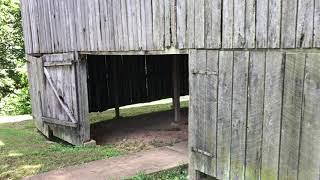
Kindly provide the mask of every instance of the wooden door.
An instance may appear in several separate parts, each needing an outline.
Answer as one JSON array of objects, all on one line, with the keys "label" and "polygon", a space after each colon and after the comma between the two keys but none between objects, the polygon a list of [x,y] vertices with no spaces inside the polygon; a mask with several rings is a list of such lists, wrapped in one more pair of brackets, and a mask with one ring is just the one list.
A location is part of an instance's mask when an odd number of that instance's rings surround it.
[{"label": "wooden door", "polygon": [[[37,60],[37,71],[36,76],[33,71],[29,72],[31,79],[30,83],[38,88],[36,93],[32,92],[34,98],[39,99],[34,101],[37,105],[34,111],[37,111],[37,122],[42,125],[41,127],[37,126],[39,130],[48,136],[53,135],[72,144],[81,144],[90,139],[89,124],[87,116],[88,112],[88,108],[86,86],[86,66],[85,61],[78,60],[78,56],[73,53],[65,53],[59,54],[45,55],[38,59]],[[32,61],[30,65],[34,65]]]}]

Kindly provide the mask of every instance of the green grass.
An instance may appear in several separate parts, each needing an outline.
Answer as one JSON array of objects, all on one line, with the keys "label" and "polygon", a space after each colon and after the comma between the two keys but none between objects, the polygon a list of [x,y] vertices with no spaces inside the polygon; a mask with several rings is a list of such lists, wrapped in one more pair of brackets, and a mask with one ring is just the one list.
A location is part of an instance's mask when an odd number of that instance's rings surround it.
[{"label": "green grass", "polygon": [[[151,105],[147,106],[130,108],[126,109],[121,109],[120,112],[120,116],[125,118],[126,117],[131,117],[140,115],[145,114],[147,114],[155,112],[167,111],[172,109],[172,103],[168,103],[170,104]],[[101,112],[94,112],[89,114],[90,122],[91,123],[96,123],[102,121],[114,119],[115,115],[115,111],[116,110],[112,109],[110,110],[109,110]],[[181,104],[181,108],[185,108],[188,107],[188,101],[182,101]]]},{"label": "green grass", "polygon": [[120,155],[122,152],[111,146],[98,146],[93,148],[85,147],[77,147],[61,143],[48,143],[44,137],[38,133],[32,121],[23,121],[25,122],[0,124],[0,179],[19,179],[23,177],[54,169],[56,169],[71,165],[79,164],[91,161],[110,157]]},{"label": "green grass", "polygon": [[[0,179],[20,179],[26,176],[33,175],[55,169],[57,169],[72,165],[76,165],[95,160],[104,159],[110,157],[127,153],[122,150],[117,149],[112,145],[92,147],[79,147],[70,145],[63,143],[48,143],[46,138],[39,133],[36,129],[33,121],[23,121],[25,122],[0,124]],[[121,111],[121,117],[127,117],[136,116],[150,113],[164,111],[172,109],[171,104],[164,104],[162,105],[156,105],[123,109]],[[90,122],[94,123],[115,118],[114,117],[114,109],[99,113],[90,113]],[[141,175],[136,177],[137,178],[153,179],[158,176],[161,179],[172,179],[171,177],[178,177],[173,179],[183,179],[183,175],[179,170],[165,174],[160,174],[157,176],[145,176]],[[188,107],[188,102],[182,102],[180,107]]]},{"label": "green grass", "polygon": [[129,179],[132,180],[187,180],[187,171],[186,167],[181,167],[179,168],[172,169],[170,170],[164,171],[150,175],[147,175],[143,173],[140,173],[136,176],[132,178]]}]

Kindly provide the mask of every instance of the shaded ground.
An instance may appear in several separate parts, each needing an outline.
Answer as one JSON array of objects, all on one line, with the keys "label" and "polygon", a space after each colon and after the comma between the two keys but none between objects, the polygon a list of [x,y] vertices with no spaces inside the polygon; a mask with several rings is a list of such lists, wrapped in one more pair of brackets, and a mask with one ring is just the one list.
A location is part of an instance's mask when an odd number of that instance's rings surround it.
[{"label": "shaded ground", "polygon": [[131,152],[135,152],[161,146],[172,145],[179,142],[183,141],[187,141],[187,131],[188,127],[187,123],[188,119],[188,108],[181,109],[181,121],[178,128],[173,128],[170,125],[173,120],[173,110],[168,111],[151,113],[132,117],[129,117],[96,123],[91,125],[91,135],[92,139],[96,140],[98,145],[113,144],[117,147],[126,151]]}]

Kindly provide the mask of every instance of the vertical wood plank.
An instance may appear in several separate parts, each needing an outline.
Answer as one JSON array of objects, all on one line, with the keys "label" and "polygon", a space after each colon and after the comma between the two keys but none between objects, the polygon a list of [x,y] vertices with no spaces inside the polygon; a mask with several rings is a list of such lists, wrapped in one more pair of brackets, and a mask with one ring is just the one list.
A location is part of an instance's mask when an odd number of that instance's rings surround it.
[{"label": "vertical wood plank", "polygon": [[223,4],[222,21],[222,47],[225,48],[232,48],[233,46],[233,36],[234,18],[234,7],[233,0],[223,0]]},{"label": "vertical wood plank", "polygon": [[271,48],[279,48],[280,46],[280,36],[281,18],[281,0],[269,0],[269,6],[268,25],[268,47]]},{"label": "vertical wood plank", "polygon": [[246,48],[254,48],[255,46],[255,38],[256,20],[256,1],[254,0],[246,0],[246,13],[245,18],[246,16],[245,25],[245,40]]},{"label": "vertical wood plank", "polygon": [[300,129],[300,125],[302,114],[302,107],[303,87],[304,81],[305,59],[305,54],[286,54],[285,80],[284,82],[283,113],[282,117],[281,142],[280,157],[279,172],[279,178],[284,180],[289,179],[296,179],[298,174],[299,147]]},{"label": "vertical wood plank", "polygon": [[233,76],[233,51],[220,51],[219,58],[219,67],[218,104],[217,127],[217,179],[224,179],[228,180],[230,178],[229,174],[230,170],[230,154],[231,148],[230,150],[231,138],[231,125],[232,103],[232,98]]},{"label": "vertical wood plank", "polygon": [[126,0],[121,0],[121,20],[123,31],[123,44],[124,50],[129,50],[128,33],[128,29],[127,12],[127,4]]},{"label": "vertical wood plank", "polygon": [[160,1],[155,0],[157,1],[152,1],[152,19],[153,35],[153,47],[158,50],[160,47],[159,48],[160,34],[161,34],[160,29],[161,24],[160,23]]},{"label": "vertical wood plank", "polygon": [[221,46],[221,0],[212,1],[210,0],[205,0],[205,36],[205,47],[211,49],[216,48],[220,48]]},{"label": "vertical wood plank", "polygon": [[264,110],[263,132],[262,155],[262,160],[261,179],[264,180],[277,179],[278,175],[279,152],[280,140],[281,123],[282,105],[283,81],[284,75],[284,61],[282,52],[271,51],[267,52],[266,59],[265,89]]},{"label": "vertical wood plank", "polygon": [[320,3],[319,1],[315,1],[314,18],[314,42],[313,46],[316,48],[319,48],[320,46]]},{"label": "vertical wood plank", "polygon": [[147,17],[145,15],[145,0],[140,0],[140,5],[141,21],[141,37],[142,49],[147,49],[147,37],[146,33],[147,35],[146,28],[146,19]]},{"label": "vertical wood plank", "polygon": [[245,30],[246,6],[245,1],[241,0],[234,0],[234,15],[233,34],[233,48],[241,48],[245,47]]},{"label": "vertical wood plank", "polygon": [[141,50],[142,48],[142,33],[141,28],[142,30],[141,25],[142,27],[141,18],[141,7],[140,0],[135,0],[136,12],[136,21],[137,27],[136,25],[138,35],[137,33],[137,35],[138,45],[137,50]]},{"label": "vertical wood plank", "polygon": [[[114,41],[115,43],[114,50],[116,50],[120,49],[119,38],[120,40],[119,29],[119,23],[118,19],[120,18],[117,18],[118,14],[119,11],[117,7],[118,7],[118,3],[121,1],[116,0],[112,0],[112,3],[110,7],[112,10],[113,23],[112,24],[114,35]],[[130,40],[129,38],[129,42],[130,44]],[[133,32],[131,31],[130,31],[128,32]],[[128,24],[130,25],[129,22]],[[130,38],[130,33],[129,36]]]},{"label": "vertical wood plank", "polygon": [[165,47],[167,47],[167,48],[171,46],[171,8],[170,4],[171,0],[164,0],[164,14],[165,18],[164,20],[165,24],[164,29],[165,32],[164,33],[165,38],[164,39],[165,43]]},{"label": "vertical wood plank", "polygon": [[35,0],[31,0],[33,1],[28,1],[27,5],[28,5],[29,10],[30,24],[30,30],[32,38],[32,45],[33,53],[39,53],[40,51],[39,42],[38,25],[39,21],[38,16],[38,10],[37,1]]},{"label": "vertical wood plank", "polygon": [[194,5],[195,11],[195,47],[198,48],[203,48],[205,47],[204,43],[205,39],[205,15],[204,0],[197,0]]},{"label": "vertical wood plank", "polygon": [[264,87],[265,69],[265,63],[266,53],[262,51],[252,51],[250,54],[249,72],[248,93],[248,111],[247,128],[246,163],[245,179],[249,180],[253,180],[260,179],[261,173],[261,158],[262,154],[261,150],[262,142],[262,138],[264,111],[264,93],[265,85]]},{"label": "vertical wood plank", "polygon": [[32,47],[32,40],[30,28],[29,10],[28,6],[28,2],[25,0],[21,0],[21,5],[22,21],[23,31],[24,39],[24,43],[26,51],[28,54],[32,52],[33,52]]},{"label": "vertical wood plank", "polygon": [[297,26],[296,43],[296,47],[299,48],[309,48],[313,46],[313,33],[314,5],[315,0],[299,0],[298,9]]},{"label": "vertical wood plank", "polygon": [[186,28],[187,16],[186,11],[187,13],[186,7],[187,9],[187,4],[186,0],[179,0],[181,1],[177,1],[177,36],[177,47],[181,49],[183,49],[186,45],[186,32],[187,34]]},{"label": "vertical wood plank", "polygon": [[195,46],[195,0],[187,0],[187,33],[187,47],[190,48],[194,48]]},{"label": "vertical wood plank", "polygon": [[320,122],[319,120],[320,114],[320,54],[319,53],[313,54],[307,54],[306,62],[305,79],[304,86],[303,113],[303,117],[301,125],[300,153],[298,178],[299,180],[308,179],[319,179],[320,175],[319,169],[320,165]]},{"label": "vertical wood plank", "polygon": [[297,4],[297,0],[283,0],[282,3],[282,13],[281,36],[281,47],[284,48],[295,48],[296,42],[295,44],[296,36],[296,30]]},{"label": "vertical wood plank", "polygon": [[153,18],[152,8],[152,4],[150,0],[145,0],[145,11],[146,15],[145,13],[146,21],[146,28],[147,50],[149,50],[153,49],[153,41],[154,43],[153,36],[153,20],[152,16]]},{"label": "vertical wood plank", "polygon": [[255,3],[257,3],[257,7],[256,14],[257,12],[256,19],[256,48],[265,48],[267,47],[268,39],[268,9],[269,5],[268,4],[268,0],[260,0]]},{"label": "vertical wood plank", "polygon": [[249,55],[248,51],[235,51],[234,54],[233,79],[233,83],[232,106],[232,120],[231,153],[230,157],[231,159],[231,168],[230,179],[244,179],[245,165],[245,153],[246,137],[246,133],[247,105],[247,101],[248,69]]}]

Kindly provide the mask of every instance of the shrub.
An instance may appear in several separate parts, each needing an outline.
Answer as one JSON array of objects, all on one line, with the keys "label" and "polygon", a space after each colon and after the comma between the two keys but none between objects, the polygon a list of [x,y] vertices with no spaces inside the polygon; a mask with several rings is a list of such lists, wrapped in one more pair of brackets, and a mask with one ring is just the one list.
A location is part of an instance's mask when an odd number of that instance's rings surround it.
[{"label": "shrub", "polygon": [[31,112],[31,108],[29,92],[28,87],[24,87],[24,88],[16,90],[12,93],[2,99],[0,103],[0,114],[5,115],[13,115],[30,114]]}]

